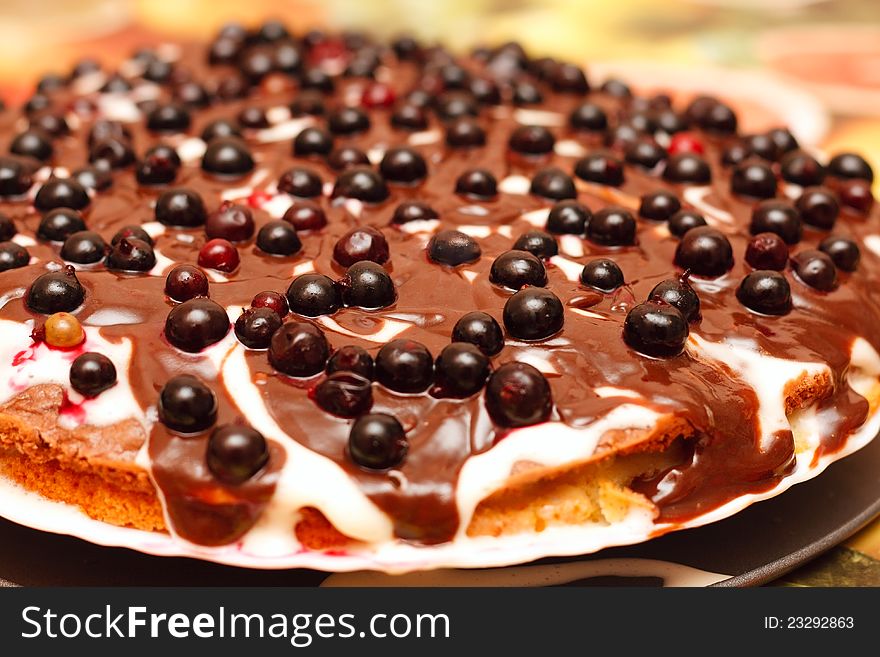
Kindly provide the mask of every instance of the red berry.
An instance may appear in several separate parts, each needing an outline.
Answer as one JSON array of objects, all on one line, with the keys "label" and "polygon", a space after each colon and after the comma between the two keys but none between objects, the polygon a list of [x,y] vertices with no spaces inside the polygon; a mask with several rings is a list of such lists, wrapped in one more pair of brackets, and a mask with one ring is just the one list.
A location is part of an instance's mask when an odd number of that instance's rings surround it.
[{"label": "red berry", "polygon": [[253,236],[255,229],[254,219],[251,210],[247,206],[235,204],[229,201],[224,201],[216,211],[208,215],[205,225],[206,235],[210,238],[222,238],[234,242],[245,242]]},{"label": "red berry", "polygon": [[282,318],[286,316],[289,311],[289,307],[287,299],[283,294],[273,291],[264,291],[255,295],[251,303],[251,308],[268,308],[276,312]]},{"label": "red berry", "polygon": [[209,295],[209,283],[205,273],[193,265],[181,264],[173,268],[166,277],[165,292],[169,297],[177,301],[182,302],[196,297]]},{"label": "red berry", "polygon": [[271,200],[272,195],[264,190],[254,190],[247,200],[248,205],[256,209],[261,209],[264,204]]},{"label": "red berry", "polygon": [[747,263],[757,270],[770,270],[783,271],[788,263],[789,253],[788,247],[781,237],[775,233],[765,232],[754,236],[750,241],[747,247],[745,257]]},{"label": "red berry", "polygon": [[874,201],[870,182],[859,179],[852,179],[841,184],[838,191],[839,196],[842,204],[864,214],[868,213],[873,205]]},{"label": "red berry", "polygon": [[392,88],[385,84],[377,82],[373,82],[364,89],[361,100],[362,105],[368,108],[378,108],[376,107],[386,108],[392,106],[395,101],[396,97]]},{"label": "red berry", "polygon": [[341,237],[334,246],[333,255],[334,260],[343,266],[348,267],[359,261],[368,260],[380,264],[386,263],[389,258],[389,249],[387,241],[383,234],[378,230],[368,226],[363,226],[352,230]]},{"label": "red berry", "polygon": [[327,219],[324,210],[317,204],[312,201],[306,200],[301,200],[294,203],[287,210],[281,219],[293,225],[297,231],[318,230],[327,225]]},{"label": "red berry", "polygon": [[240,265],[240,258],[237,250],[230,242],[224,239],[217,238],[207,241],[199,252],[198,261],[199,266],[216,270],[228,273],[233,271]]},{"label": "red berry", "polygon": [[672,135],[667,151],[671,155],[682,153],[696,153],[700,154],[704,153],[704,146],[697,138],[690,134],[683,132]]},{"label": "red berry", "polygon": [[311,66],[323,66],[333,62],[344,62],[348,55],[347,49],[342,39],[336,38],[328,38],[316,44],[310,49],[308,56],[308,61]]}]

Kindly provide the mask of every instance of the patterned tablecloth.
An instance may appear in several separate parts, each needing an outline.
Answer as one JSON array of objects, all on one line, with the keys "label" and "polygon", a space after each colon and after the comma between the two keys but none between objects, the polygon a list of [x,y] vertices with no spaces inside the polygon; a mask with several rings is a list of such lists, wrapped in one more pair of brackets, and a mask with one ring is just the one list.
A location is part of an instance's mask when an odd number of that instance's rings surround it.
[{"label": "patterned tablecloth", "polygon": [[[39,3],[7,0],[0,11],[0,97],[13,106],[30,95],[36,76],[47,71],[66,71],[72,62],[85,55],[97,55],[111,66],[137,47],[168,38],[204,37],[230,19],[252,24],[264,17],[283,18],[296,32],[317,26],[365,28],[382,36],[404,30],[462,47],[475,42],[495,43],[514,38],[533,51],[586,62],[593,78],[615,73],[631,81],[639,90],[688,91],[704,88],[723,95],[739,107],[749,109],[748,131],[784,122],[792,125],[803,143],[830,151],[849,149],[860,151],[880,170],[880,4],[875,0],[623,0],[612,3],[601,0],[451,0],[447,2],[335,0],[248,0],[247,4],[236,0],[45,0]],[[824,586],[880,586],[880,518],[849,540],[776,583],[787,585]]]}]

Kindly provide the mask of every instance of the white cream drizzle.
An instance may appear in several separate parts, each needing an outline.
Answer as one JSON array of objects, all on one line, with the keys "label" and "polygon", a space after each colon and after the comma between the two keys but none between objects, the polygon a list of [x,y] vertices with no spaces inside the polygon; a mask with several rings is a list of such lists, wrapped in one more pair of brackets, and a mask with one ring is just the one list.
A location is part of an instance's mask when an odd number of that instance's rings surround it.
[{"label": "white cream drizzle", "polygon": [[705,199],[712,191],[711,186],[690,186],[684,189],[683,195],[685,200],[703,214],[709,224],[717,226],[720,223],[726,225],[733,225],[735,221],[734,217],[728,212],[708,203]]},{"label": "white cream drizzle", "polygon": [[207,145],[201,138],[195,137],[190,137],[183,140],[176,148],[178,155],[184,163],[191,163],[200,160],[206,151]]},{"label": "white cream drizzle", "polygon": [[314,124],[314,117],[291,118],[257,131],[255,137],[260,143],[269,143],[290,140],[294,139],[301,132],[306,128]]},{"label": "white cream drizzle", "polygon": [[880,256],[880,235],[876,234],[871,234],[873,235],[868,235],[863,238],[863,244],[872,252],[876,255]]},{"label": "white cream drizzle", "polygon": [[571,281],[578,281],[584,266],[583,264],[570,260],[558,255],[550,257],[549,262],[556,267],[561,270],[564,275]]},{"label": "white cream drizzle", "polygon": [[554,127],[559,127],[565,125],[565,118],[563,114],[544,110],[528,109],[520,109],[514,110],[513,115],[514,120],[523,125]]},{"label": "white cream drizzle", "polygon": [[261,204],[261,208],[269,214],[273,219],[278,219],[282,218],[286,211],[293,205],[294,198],[286,194],[277,194]]},{"label": "white cream drizzle", "polygon": [[412,325],[410,323],[392,319],[377,319],[381,326],[380,330],[370,333],[360,333],[352,331],[343,327],[330,317],[323,316],[316,319],[316,321],[327,329],[337,333],[353,337],[358,337],[372,341],[381,344],[385,343],[393,339]]},{"label": "white cream drizzle", "polygon": [[498,185],[499,191],[509,194],[525,195],[529,193],[531,186],[531,181],[526,176],[520,175],[511,175],[504,178]]},{"label": "white cream drizzle", "polygon": [[465,215],[483,217],[488,216],[489,210],[482,206],[474,204],[462,206],[457,209],[458,212]]},{"label": "white cream drizzle", "polygon": [[555,153],[563,157],[572,157],[577,158],[584,157],[587,153],[587,149],[579,143],[573,140],[566,139],[564,140],[560,140],[555,143],[554,150]]},{"label": "white cream drizzle", "polygon": [[108,94],[100,94],[97,98],[97,102],[98,110],[104,118],[117,121],[131,123],[137,122],[141,120],[142,114],[134,99],[128,94],[123,94],[112,93]]},{"label": "white cream drizzle", "polygon": [[413,146],[429,145],[440,141],[443,133],[438,129],[416,132],[410,135],[408,139],[408,143]]},{"label": "white cream drizzle", "polygon": [[546,224],[548,216],[549,216],[550,208],[543,208],[521,214],[521,219],[536,227],[543,228]]},{"label": "white cream drizzle", "polygon": [[27,235],[20,233],[18,233],[12,237],[11,241],[23,247],[31,247],[36,245],[37,243],[35,239]]},{"label": "white cream drizzle", "polygon": [[580,237],[576,235],[565,234],[559,236],[558,240],[560,250],[566,255],[570,257],[582,257],[584,253],[583,243]]},{"label": "white cream drizzle", "polygon": [[425,220],[417,220],[395,225],[395,228],[408,234],[433,233],[437,231],[441,222],[437,219],[427,219]]}]

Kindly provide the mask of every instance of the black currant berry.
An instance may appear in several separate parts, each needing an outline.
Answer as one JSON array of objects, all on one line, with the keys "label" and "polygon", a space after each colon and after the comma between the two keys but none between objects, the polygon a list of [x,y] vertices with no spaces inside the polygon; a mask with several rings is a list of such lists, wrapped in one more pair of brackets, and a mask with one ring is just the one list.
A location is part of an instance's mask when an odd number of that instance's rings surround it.
[{"label": "black currant berry", "polygon": [[108,250],[108,246],[102,237],[96,232],[84,230],[71,234],[64,242],[60,251],[60,255],[65,261],[80,264],[90,264],[102,261]]},{"label": "black currant berry", "polygon": [[574,171],[576,176],[587,181],[610,186],[621,186],[624,181],[624,170],[623,163],[615,157],[606,153],[593,153],[579,160],[575,165]]},{"label": "black currant berry", "polygon": [[58,312],[72,312],[84,303],[85,291],[77,277],[73,267],[67,266],[64,270],[46,273],[36,278],[28,289],[25,298],[27,307],[36,312],[49,315]]},{"label": "black currant berry", "polygon": [[308,322],[296,321],[284,323],[272,336],[269,347],[268,358],[271,365],[280,372],[293,377],[310,377],[323,371],[329,358],[330,348],[324,333],[316,326]]},{"label": "black currant berry", "polygon": [[731,189],[732,193],[748,197],[762,199],[775,197],[777,190],[777,182],[776,177],[771,168],[760,161],[746,160],[734,169],[731,178]]},{"label": "black currant berry", "polygon": [[164,290],[171,299],[181,302],[201,296],[206,298],[209,294],[209,282],[207,277],[201,269],[192,265],[181,264],[174,267],[167,275]]},{"label": "black currant berry", "polygon": [[530,189],[530,193],[544,198],[555,200],[572,199],[576,198],[577,194],[573,179],[561,169],[554,167],[545,167],[537,171],[532,179]]},{"label": "black currant berry", "polygon": [[316,317],[335,313],[340,307],[342,303],[339,285],[327,276],[316,273],[306,273],[294,278],[287,291],[287,300],[290,311],[308,317]]},{"label": "black currant berry", "polygon": [[163,388],[159,396],[158,409],[160,421],[171,430],[187,434],[204,431],[215,423],[217,415],[217,400],[212,390],[200,379],[191,375],[179,375],[170,379]]},{"label": "black currant berry", "polygon": [[403,462],[408,450],[408,444],[404,430],[398,420],[387,414],[375,413],[361,416],[354,422],[349,436],[348,453],[353,462],[362,468],[373,471],[381,471],[393,468]]},{"label": "black currant berry", "polygon": [[403,393],[421,393],[429,387],[433,379],[433,357],[426,347],[422,344],[413,340],[403,338],[393,340],[382,347],[375,358],[375,371],[376,381],[391,390]]},{"label": "black currant berry", "polygon": [[374,262],[365,260],[352,264],[347,270],[345,275],[339,282],[342,300],[345,305],[371,310],[387,307],[395,303],[397,295],[394,284],[390,276],[382,266]]},{"label": "black currant berry", "polygon": [[340,417],[349,418],[357,417],[369,411],[373,403],[372,388],[370,380],[360,375],[350,371],[339,371],[331,374],[316,385],[309,393],[320,408],[327,412]]},{"label": "black currant berry", "polygon": [[810,226],[824,230],[832,230],[840,212],[839,202],[835,193],[826,187],[810,187],[803,190],[796,202],[796,207],[803,221]]},{"label": "black currant berry", "polygon": [[30,261],[30,254],[25,248],[14,242],[10,241],[0,242],[0,272],[27,266]]},{"label": "black currant berry", "polygon": [[105,262],[107,269],[111,270],[133,272],[143,272],[151,270],[156,264],[156,259],[153,247],[149,244],[135,238],[123,238],[113,246],[108,254]]},{"label": "black currant berry", "polygon": [[395,210],[392,216],[391,223],[397,225],[405,224],[414,221],[422,221],[435,220],[439,218],[438,213],[427,204],[417,201],[403,201]]},{"label": "black currant berry", "polygon": [[520,126],[514,130],[509,139],[508,144],[510,149],[518,153],[525,155],[544,155],[552,152],[555,144],[555,139],[553,135],[546,127],[540,126]]},{"label": "black currant berry", "polygon": [[497,192],[497,183],[495,177],[488,171],[484,169],[475,169],[464,172],[460,175],[456,181],[455,188],[455,193],[464,196],[479,200],[490,200],[496,196]]},{"label": "black currant berry", "polygon": [[356,166],[348,169],[340,174],[335,183],[332,194],[334,198],[341,197],[357,199],[367,203],[380,203],[389,197],[388,187],[383,177],[377,172],[367,166]]},{"label": "black currant berry", "polygon": [[427,165],[423,157],[414,149],[406,147],[397,147],[388,150],[381,161],[379,168],[382,175],[388,182],[403,184],[413,184],[426,178],[428,173]]},{"label": "black currant berry", "polygon": [[674,214],[669,218],[667,226],[671,234],[679,238],[683,237],[690,229],[702,226],[708,226],[705,218],[700,214],[691,210],[680,210]]},{"label": "black currant berry", "polygon": [[202,169],[206,172],[220,177],[237,177],[246,175],[254,169],[255,163],[252,155],[245,142],[236,137],[218,137],[209,142],[201,162]]},{"label": "black currant berry", "polygon": [[165,336],[170,344],[186,352],[195,353],[223,339],[229,331],[230,323],[228,316],[224,308],[212,300],[202,297],[197,297],[186,301],[172,308],[166,319],[165,326]]},{"label": "black currant berry", "polygon": [[56,208],[70,208],[76,210],[81,210],[87,207],[90,202],[89,194],[77,180],[52,177],[42,185],[36,195],[33,202],[36,209],[43,213]]},{"label": "black currant berry", "polygon": [[334,351],[327,363],[325,370],[327,374],[332,374],[335,372],[352,372],[359,375],[364,378],[370,380],[374,379],[374,362],[372,357],[364,348],[354,345],[345,345]]},{"label": "black currant berry", "polygon": [[364,226],[353,229],[341,237],[334,246],[333,253],[333,259],[342,266],[347,267],[361,261],[370,261],[380,264],[387,262],[390,256],[388,243],[384,235],[377,229],[368,226]]},{"label": "black currant berry", "polygon": [[509,362],[499,367],[490,375],[486,384],[485,400],[486,408],[493,422],[500,427],[511,428],[533,425],[543,422],[549,419],[553,409],[553,403],[551,389],[544,375],[531,365],[519,362]]},{"label": "black currant berry", "polygon": [[860,251],[858,246],[855,241],[845,237],[835,236],[830,236],[821,242],[818,249],[830,256],[832,260],[838,269],[849,272],[855,271],[858,265],[860,258]]},{"label": "black currant berry", "polygon": [[667,191],[660,190],[660,191],[651,192],[642,196],[638,213],[640,217],[655,221],[669,221],[671,217],[681,210],[681,204],[677,196]]},{"label": "black currant berry", "polygon": [[266,223],[259,231],[256,240],[257,247],[266,254],[278,256],[290,256],[299,252],[302,248],[302,243],[294,227],[285,220],[274,220]]},{"label": "black currant berry", "polygon": [[874,178],[873,170],[866,160],[859,155],[854,153],[841,153],[834,156],[828,164],[828,170],[830,174],[838,178],[851,179],[861,179],[869,182],[873,182]]},{"label": "black currant berry", "polygon": [[792,306],[790,286],[784,275],[778,271],[766,270],[756,270],[745,276],[737,290],[736,295],[739,301],[749,309],[764,315],[782,315],[788,313]]},{"label": "black currant berry", "polygon": [[43,216],[36,232],[37,237],[42,240],[58,242],[63,242],[74,233],[86,230],[86,225],[81,215],[78,211],[68,208],[61,207],[50,211]]},{"label": "black currant berry", "polygon": [[684,184],[708,184],[712,178],[711,168],[704,158],[695,153],[685,152],[673,155],[667,160],[663,172],[663,178],[670,182]]},{"label": "black currant berry", "polygon": [[443,230],[433,235],[427,246],[427,253],[430,260],[436,263],[455,267],[464,264],[469,264],[477,261],[481,256],[481,249],[478,243],[470,236],[460,231],[454,230]]},{"label": "black currant berry", "polygon": [[797,254],[792,259],[792,266],[799,279],[814,289],[826,292],[833,290],[837,284],[837,269],[831,257],[823,251],[817,250],[808,250]]},{"label": "black currant berry", "polygon": [[135,175],[138,182],[143,185],[163,185],[173,182],[182,163],[177,151],[167,145],[159,144],[146,152],[143,158],[138,164],[135,170]]},{"label": "black currant berry", "polygon": [[86,352],[77,357],[71,365],[69,376],[71,387],[85,397],[92,398],[115,385],[117,381],[117,371],[112,361],[105,355],[93,352]]},{"label": "black currant berry", "polygon": [[542,287],[547,284],[547,275],[544,265],[540,259],[526,251],[512,250],[502,254],[494,260],[490,269],[489,279],[493,284],[516,291],[527,285]]},{"label": "black currant berry", "polygon": [[250,427],[237,424],[227,424],[215,428],[208,441],[206,451],[206,461],[208,468],[217,479],[228,485],[241,485],[253,477],[264,468],[269,459],[269,451],[267,443],[262,434]]},{"label": "black currant berry", "polygon": [[597,244],[608,246],[623,246],[635,244],[636,226],[636,220],[629,211],[622,207],[616,206],[608,206],[597,211],[586,226],[586,234],[588,239]]},{"label": "black currant berry", "polygon": [[664,302],[674,307],[680,311],[686,321],[693,322],[700,319],[700,299],[693,288],[683,276],[662,281],[653,288],[648,296],[648,300],[656,300]]},{"label": "black currant berry", "polygon": [[580,280],[584,285],[605,293],[610,293],[624,284],[624,276],[622,271],[618,265],[613,260],[605,258],[600,258],[588,262],[584,267],[580,275]]},{"label": "black currant berry", "polygon": [[715,277],[720,276],[728,271],[733,265],[733,252],[729,241],[725,235],[716,229],[708,226],[691,228],[684,235],[679,243],[675,253],[675,263],[683,269],[687,269],[698,276]]},{"label": "black currant berry", "polygon": [[510,335],[523,341],[539,341],[553,336],[562,329],[564,321],[564,311],[563,306],[558,297],[548,290],[537,287],[525,287],[510,297],[505,304],[503,312],[503,320],[505,328]]},{"label": "black currant berry", "polygon": [[156,201],[155,212],[156,220],[165,225],[175,227],[189,228],[204,225],[206,218],[206,212],[203,200],[197,192],[186,188],[173,188],[163,192]]},{"label": "black currant berry", "polygon": [[745,258],[746,262],[755,269],[783,271],[789,260],[789,250],[784,240],[776,233],[767,232],[756,235],[751,239],[746,249]]},{"label": "black currant berry", "polygon": [[592,219],[592,214],[588,207],[576,200],[569,199],[557,202],[550,210],[545,227],[549,233],[582,235],[585,233],[587,224]]},{"label": "black currant berry", "polygon": [[234,329],[236,336],[242,344],[251,349],[264,349],[268,348],[272,335],[281,325],[281,318],[273,309],[265,308],[245,308],[234,324]]},{"label": "black currant berry", "polygon": [[777,234],[789,245],[798,243],[802,237],[803,229],[801,217],[797,209],[787,201],[771,200],[766,200],[757,204],[753,210],[750,226],[750,231],[753,235],[768,232]]},{"label": "black currant berry", "polygon": [[629,311],[624,323],[623,336],[626,343],[634,350],[644,355],[657,358],[667,358],[679,355],[684,349],[689,333],[687,320],[677,308],[667,303],[655,300],[639,304]]},{"label": "black currant berry", "polygon": [[322,195],[323,184],[321,178],[313,169],[306,167],[294,167],[284,172],[279,178],[277,186],[279,192],[302,198],[313,198]]},{"label": "black currant berry", "polygon": [[554,237],[545,231],[535,230],[524,233],[516,240],[512,248],[516,250],[528,251],[537,257],[543,259],[547,259],[552,257],[558,255],[558,245]]},{"label": "black currant berry", "polygon": [[468,397],[480,391],[485,383],[490,373],[490,363],[488,357],[476,346],[467,342],[453,342],[442,350],[435,363],[436,381],[440,395],[454,397]]},{"label": "black currant berry", "polygon": [[504,339],[501,327],[495,319],[483,311],[472,311],[461,317],[456,323],[452,332],[452,342],[466,342],[474,345],[487,356],[493,356],[499,353],[504,345]]}]

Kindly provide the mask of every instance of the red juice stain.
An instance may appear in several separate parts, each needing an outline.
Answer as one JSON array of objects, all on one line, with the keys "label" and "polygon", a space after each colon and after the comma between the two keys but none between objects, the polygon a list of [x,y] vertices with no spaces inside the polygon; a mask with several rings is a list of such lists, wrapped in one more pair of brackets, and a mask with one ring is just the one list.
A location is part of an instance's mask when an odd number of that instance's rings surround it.
[{"label": "red juice stain", "polygon": [[23,364],[24,362],[34,360],[34,350],[33,346],[18,352],[13,358],[11,363],[13,367],[17,367]]},{"label": "red juice stain", "polygon": [[84,424],[86,417],[86,413],[82,403],[74,403],[70,400],[66,390],[63,395],[62,402],[59,409],[59,415],[72,419],[78,424]]},{"label": "red juice stain", "polygon": [[263,205],[269,201],[273,196],[264,190],[254,190],[248,198],[247,202],[250,207],[257,209],[262,209]]}]

